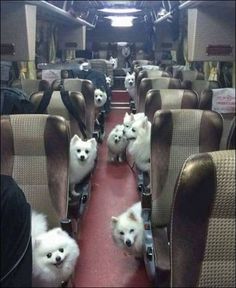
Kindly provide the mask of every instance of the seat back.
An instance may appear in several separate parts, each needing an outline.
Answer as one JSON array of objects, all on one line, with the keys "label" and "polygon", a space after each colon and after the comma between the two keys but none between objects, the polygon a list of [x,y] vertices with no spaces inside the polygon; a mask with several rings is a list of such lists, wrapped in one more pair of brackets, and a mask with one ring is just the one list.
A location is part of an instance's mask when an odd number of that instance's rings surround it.
[{"label": "seat back", "polygon": [[69,132],[67,123],[63,118],[58,116],[21,114],[23,115],[19,115],[1,116],[1,174],[12,176],[25,194],[28,202],[30,203],[32,208],[45,214],[48,216],[49,227],[55,227],[60,225],[60,221],[67,218],[68,200],[69,184],[68,180],[69,160]]},{"label": "seat back", "polygon": [[113,84],[113,67],[111,63],[108,60],[104,59],[93,59],[89,60],[89,61],[91,65],[91,68],[104,74],[111,77],[112,81],[112,86]]},{"label": "seat back", "polygon": [[236,118],[235,115],[231,122],[229,133],[227,140],[226,148],[229,149],[236,149],[235,139],[236,137]]},{"label": "seat back", "polygon": [[[60,92],[55,90],[52,94],[50,101],[47,107],[45,112],[46,114],[57,115],[64,117],[68,123],[68,124],[70,128],[70,132],[71,138],[76,134],[78,134],[82,139],[83,137],[79,125],[77,121],[69,112],[65,106],[61,98]],[[78,92],[69,92],[69,95],[70,99],[74,106],[78,115],[79,115],[81,120],[85,123],[86,117],[86,112],[85,101],[83,96],[82,93]],[[35,108],[36,109],[37,109],[43,97],[43,92],[38,92],[31,95],[30,101],[34,104]]]},{"label": "seat back", "polygon": [[172,202],[174,187],[178,174],[186,158],[193,154],[202,152],[215,151],[219,150],[220,139],[221,137],[223,121],[221,115],[216,112],[190,109],[178,109],[174,110],[158,110],[154,115],[151,134],[151,167],[150,171],[151,179],[150,183],[152,195],[152,228],[168,226],[170,218],[170,210]]},{"label": "seat back", "polygon": [[33,79],[22,79],[20,80],[16,80],[13,84],[12,82],[12,87],[16,88],[21,89],[28,95],[28,99],[34,93],[40,91],[44,91],[50,88],[50,86],[49,82],[45,80]]},{"label": "seat back", "polygon": [[[190,85],[185,85],[186,89],[191,89],[197,92],[200,98],[201,92],[205,89],[218,89],[220,86],[218,82],[216,81],[199,80],[194,80],[193,82],[189,81]],[[185,82],[187,82],[186,80]]]},{"label": "seat back", "polygon": [[148,91],[146,96],[145,103],[145,111],[144,109],[145,114],[151,122],[153,121],[153,117],[156,111],[156,110],[165,109],[197,109],[198,107],[198,99],[197,94],[190,90],[174,89],[165,89],[157,90],[153,89]]},{"label": "seat back", "polygon": [[145,70],[147,69],[140,71],[137,76],[136,86],[137,88],[137,92],[140,86],[141,80],[145,78],[149,78],[166,77],[170,77],[168,73],[164,71],[158,70]]},{"label": "seat back", "polygon": [[87,126],[88,135],[92,136],[94,129],[95,115],[94,94],[94,87],[91,81],[90,80],[80,79],[64,79],[64,83],[63,85],[65,90],[68,91],[72,91],[81,92],[84,97],[86,106],[86,128]]},{"label": "seat back", "polygon": [[204,74],[200,72],[193,70],[180,70],[175,74],[175,78],[180,79],[182,81],[189,81],[200,80],[204,80]]},{"label": "seat back", "polygon": [[227,143],[228,139],[230,136],[230,131],[233,119],[235,116],[235,88],[223,88],[219,89],[204,89],[200,95],[200,97],[199,108],[203,110],[212,110],[217,112],[221,114],[224,120],[223,125],[223,131],[221,139],[220,148],[220,149],[225,150],[227,147]]},{"label": "seat back", "polygon": [[181,171],[176,187],[171,219],[171,287],[236,287],[235,274],[235,189],[235,150],[225,150],[208,153],[204,153],[193,155],[186,160]]},{"label": "seat back", "polygon": [[181,83],[179,79],[175,79],[164,77],[159,77],[155,78],[145,78],[141,80],[140,86],[138,92],[138,112],[144,112],[145,104],[145,100],[147,92],[151,89],[158,89],[156,90],[165,89],[180,89],[181,87]]}]

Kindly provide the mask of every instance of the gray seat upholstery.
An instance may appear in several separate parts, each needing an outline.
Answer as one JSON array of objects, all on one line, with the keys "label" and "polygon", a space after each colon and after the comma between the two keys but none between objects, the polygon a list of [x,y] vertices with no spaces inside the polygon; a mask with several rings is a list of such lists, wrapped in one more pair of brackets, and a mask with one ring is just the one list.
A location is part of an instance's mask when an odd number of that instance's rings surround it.
[{"label": "gray seat upholstery", "polygon": [[[168,233],[167,229],[169,225],[170,219],[172,202],[176,180],[182,166],[187,157],[193,154],[204,152],[215,151],[219,150],[220,139],[221,137],[223,121],[221,115],[212,111],[206,111],[195,109],[175,109],[171,110],[157,110],[153,119],[151,135],[151,157],[150,180],[150,194],[148,202],[145,200],[149,193],[143,195],[142,206],[144,209],[149,207],[150,215],[150,223],[153,243],[149,249],[153,249],[151,258],[146,260],[147,269],[149,269],[149,264],[152,263],[152,267],[155,265],[154,277],[159,285],[169,285],[168,273],[170,270],[170,265],[168,239]],[[146,235],[151,232],[147,228]]]},{"label": "gray seat upholstery", "polygon": [[67,231],[72,231],[71,222],[67,219],[69,183],[68,184],[69,162],[69,129],[66,121],[60,116],[22,114],[20,115],[1,116],[1,174],[12,176],[13,178],[24,192],[28,201],[32,208],[45,214],[48,216],[49,227],[56,227],[67,223]]},{"label": "gray seat upholstery", "polygon": [[[227,147],[227,143],[229,136],[230,138],[230,133],[232,133],[232,131],[230,130],[233,124],[233,120],[235,116],[235,110],[234,108],[234,112],[230,111],[227,114],[224,110],[223,112],[219,110],[215,112],[217,112],[221,114],[224,120],[223,125],[223,131],[221,139],[220,148],[221,150],[225,150]],[[200,93],[199,109],[206,110],[214,110],[213,103],[213,91],[215,90],[209,89],[205,89]],[[221,88],[219,91],[225,90]],[[226,91],[229,88],[225,88]],[[229,89],[232,90],[233,90],[233,88]],[[234,88],[234,92],[235,94],[235,90]]]},{"label": "gray seat upholstery", "polygon": [[164,77],[158,77],[154,78],[146,78],[142,79],[139,87],[138,94],[138,112],[144,112],[145,104],[145,100],[147,92],[152,89],[158,89],[156,90],[165,89],[180,89],[181,87],[181,83],[179,79],[176,79]]},{"label": "gray seat upholstery", "polygon": [[163,89],[157,90],[153,89],[148,91],[146,96],[145,103],[145,108],[144,110],[145,114],[151,122],[153,121],[153,117],[156,111],[156,110],[165,109],[197,109],[198,107],[198,99],[197,94],[190,90],[174,89]]},{"label": "gray seat upholstery", "polygon": [[235,189],[235,150],[225,150],[208,153],[202,153],[193,155],[186,160],[182,168],[176,187],[171,220],[170,234],[171,244],[171,287],[236,287],[235,274]]}]

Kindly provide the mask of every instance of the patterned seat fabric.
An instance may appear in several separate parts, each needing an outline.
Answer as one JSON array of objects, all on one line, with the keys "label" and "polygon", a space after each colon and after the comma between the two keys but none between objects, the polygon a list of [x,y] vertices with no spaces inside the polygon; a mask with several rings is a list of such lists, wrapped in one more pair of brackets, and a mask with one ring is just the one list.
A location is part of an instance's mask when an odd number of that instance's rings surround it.
[{"label": "patterned seat fabric", "polygon": [[[70,132],[71,138],[76,134],[77,134],[82,138],[84,137],[83,136],[81,132],[77,121],[69,112],[66,108],[61,98],[60,92],[55,90],[52,94],[50,101],[46,109],[45,114],[56,115],[58,115],[64,117],[68,123],[68,124],[70,128]],[[85,115],[86,111],[85,102],[83,95],[79,92],[70,92],[69,95],[71,101],[74,105],[78,114],[83,122],[85,123],[86,116]],[[31,96],[30,100],[34,105],[36,110],[39,105],[41,101],[43,96],[43,92],[38,92],[36,93],[35,93]]]},{"label": "patterned seat fabric", "polygon": [[171,287],[236,287],[235,274],[235,189],[235,150],[225,150],[216,152],[196,154],[188,158],[184,164],[176,186],[174,201],[171,220]]},{"label": "patterned seat fabric", "polygon": [[[220,147],[221,151],[227,149],[228,142],[231,141],[232,146],[233,145],[233,141],[235,141],[232,137],[233,133],[236,133],[232,131],[236,128],[235,127],[234,121],[235,115],[235,102],[231,102],[230,100],[229,105],[224,105],[224,107],[218,107],[212,103],[216,103],[213,98],[215,97],[214,95],[216,92],[219,96],[221,92],[223,97],[226,95],[230,95],[235,97],[235,88],[221,88],[219,89],[205,89],[201,92],[200,97],[199,105],[199,109],[206,110],[212,110],[217,112],[221,114],[224,120],[223,125],[223,131],[221,139]],[[235,148],[235,143],[233,147],[231,148]],[[232,107],[232,103],[233,105],[234,107]]]},{"label": "patterned seat fabric", "polygon": [[168,234],[166,230],[170,222],[171,208],[175,184],[181,168],[184,162],[190,155],[203,152],[215,151],[219,150],[220,141],[222,130],[222,118],[218,113],[211,111],[207,111],[188,109],[175,109],[171,110],[162,110],[156,111],[153,119],[151,137],[151,155],[150,184],[152,199],[152,204],[151,221],[154,244],[154,252],[156,260],[157,271],[166,270],[169,262]]},{"label": "patterned seat fabric", "polygon": [[144,111],[148,118],[151,122],[153,121],[153,117],[156,111],[156,110],[167,109],[197,109],[198,107],[198,99],[197,94],[190,90],[174,89],[163,89],[157,90],[153,89],[148,91],[146,96],[145,103],[145,109]]},{"label": "patterned seat fabric", "polygon": [[179,79],[176,79],[164,77],[158,77],[154,78],[145,78],[141,80],[140,86],[138,92],[138,112],[144,112],[145,104],[145,100],[147,92],[152,89],[158,89],[156,90],[165,89],[180,89],[181,87],[181,83]]},{"label": "patterned seat fabric", "polygon": [[59,226],[61,221],[67,219],[68,203],[68,192],[69,186],[68,182],[69,152],[69,129],[67,124],[63,117],[46,115],[35,115],[24,114],[20,115],[1,116],[1,174],[12,176],[15,181],[24,192],[26,197],[32,208],[47,215],[50,228]]}]

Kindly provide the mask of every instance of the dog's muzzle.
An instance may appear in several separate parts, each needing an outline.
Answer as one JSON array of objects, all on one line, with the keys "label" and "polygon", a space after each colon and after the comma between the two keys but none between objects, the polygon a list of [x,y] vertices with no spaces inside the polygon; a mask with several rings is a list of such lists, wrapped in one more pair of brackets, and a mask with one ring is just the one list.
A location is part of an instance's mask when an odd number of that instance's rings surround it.
[{"label": "dog's muzzle", "polygon": [[125,245],[126,243],[127,247],[131,247],[132,245],[132,244],[130,240],[126,240]]}]

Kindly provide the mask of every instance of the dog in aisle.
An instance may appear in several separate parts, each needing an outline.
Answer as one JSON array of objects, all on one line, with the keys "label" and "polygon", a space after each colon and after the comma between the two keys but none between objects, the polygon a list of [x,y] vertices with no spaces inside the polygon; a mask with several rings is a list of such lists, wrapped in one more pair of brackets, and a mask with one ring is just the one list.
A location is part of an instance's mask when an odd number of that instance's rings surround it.
[{"label": "dog in aisle", "polygon": [[128,142],[124,134],[124,125],[116,125],[109,134],[107,139],[108,153],[108,161],[113,162],[124,162],[126,159],[126,149]]}]

